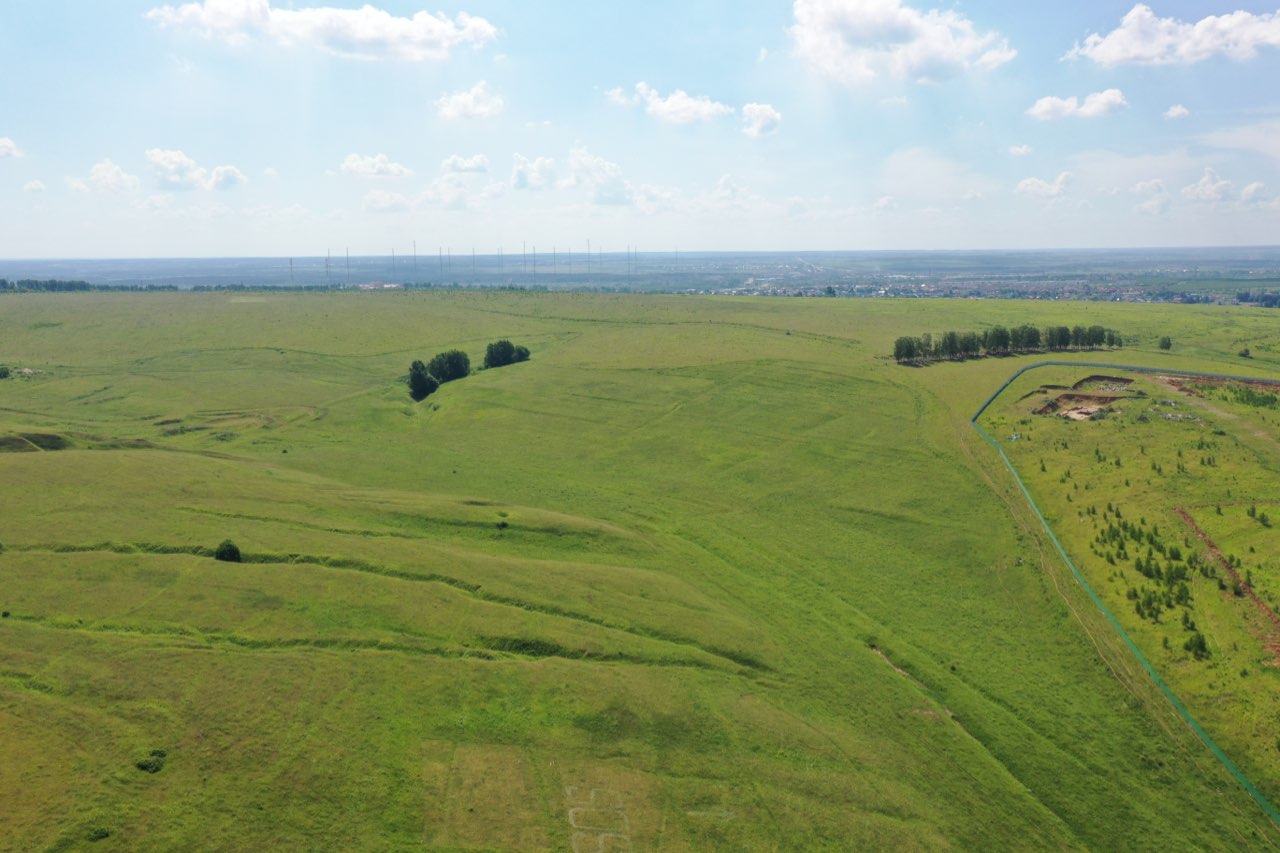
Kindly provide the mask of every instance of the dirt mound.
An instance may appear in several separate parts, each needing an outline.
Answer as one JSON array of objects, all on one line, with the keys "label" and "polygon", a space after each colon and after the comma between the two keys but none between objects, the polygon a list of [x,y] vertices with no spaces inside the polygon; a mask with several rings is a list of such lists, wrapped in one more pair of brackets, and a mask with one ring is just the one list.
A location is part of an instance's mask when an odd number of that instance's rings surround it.
[{"label": "dirt mound", "polygon": [[1078,381],[1071,386],[1072,390],[1077,390],[1091,384],[1104,384],[1122,387],[1126,387],[1132,384],[1133,380],[1127,378],[1104,375],[1091,375]]}]

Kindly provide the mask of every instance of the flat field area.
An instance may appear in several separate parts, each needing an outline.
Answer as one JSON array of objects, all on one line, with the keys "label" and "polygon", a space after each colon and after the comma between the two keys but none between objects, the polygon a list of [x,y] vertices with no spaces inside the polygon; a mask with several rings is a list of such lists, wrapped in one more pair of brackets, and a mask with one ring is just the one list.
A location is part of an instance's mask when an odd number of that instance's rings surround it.
[{"label": "flat field area", "polygon": [[[0,850],[440,850],[1255,849],[1280,846],[1280,831],[1175,714],[1053,552],[1003,463],[967,421],[985,398],[1031,356],[903,368],[887,358],[898,335],[1013,324],[1105,324],[1131,340],[1123,352],[1065,357],[1264,375],[1280,373],[1280,332],[1266,309],[938,300],[747,299],[494,292],[296,294],[202,293],[19,295],[0,298],[0,363],[16,370],[0,387],[0,704]],[[1280,594],[1270,533],[1247,509],[1280,517],[1272,411],[1251,435],[1231,431],[1181,458],[1195,475],[1201,454],[1232,468],[1239,505],[1198,499],[1194,517],[1256,574],[1260,596]],[[1212,620],[1235,618],[1238,602],[1195,590],[1196,620],[1214,655],[1187,663],[1193,708],[1278,677],[1262,653],[1223,650]],[[530,347],[530,362],[476,373],[414,404],[402,380],[412,360],[460,347],[477,363],[498,337]],[[1221,740],[1258,786],[1279,790],[1272,704],[1257,710],[1257,736]],[[1106,487],[1158,477],[1130,440],[1138,428],[1107,441]],[[1061,493],[1053,429],[1119,428],[1121,421],[1035,421],[1030,448],[1045,454],[1045,492]],[[1134,630],[1188,635],[1171,610],[1160,625],[1133,617]],[[240,546],[243,563],[211,558],[224,538]],[[1167,477],[1178,476],[1171,443],[1158,452]]]}]

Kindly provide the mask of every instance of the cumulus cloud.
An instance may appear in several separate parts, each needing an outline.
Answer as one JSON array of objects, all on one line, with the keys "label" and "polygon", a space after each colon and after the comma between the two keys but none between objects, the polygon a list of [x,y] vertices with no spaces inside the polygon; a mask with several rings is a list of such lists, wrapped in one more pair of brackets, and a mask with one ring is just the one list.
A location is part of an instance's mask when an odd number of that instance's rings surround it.
[{"label": "cumulus cloud", "polygon": [[1011,146],[1008,148],[1008,152],[1011,156],[1018,157],[1028,156],[1032,151],[1031,145],[1024,144],[1023,145]]},{"label": "cumulus cloud", "polygon": [[340,167],[341,173],[362,177],[406,177],[413,174],[412,170],[402,164],[391,161],[389,157],[382,153],[370,156],[363,156],[356,153],[351,153],[345,159]]},{"label": "cumulus cloud", "polygon": [[755,138],[775,129],[782,120],[782,114],[771,105],[756,103],[747,103],[742,109],[744,124],[742,132],[748,136]]},{"label": "cumulus cloud", "polygon": [[273,8],[269,0],[206,0],[179,5],[165,5],[151,9],[144,17],[160,25],[193,30],[207,37],[220,38],[232,43],[242,42],[255,35],[265,36],[283,45],[312,44],[341,57],[361,59],[395,59],[408,61],[444,60],[453,48],[462,45],[480,46],[497,38],[497,29],[485,19],[462,13],[451,19],[441,13],[418,12],[411,17],[400,17],[368,4],[355,9],[329,7]]},{"label": "cumulus cloud", "polygon": [[236,167],[228,165],[219,166],[210,171],[202,167],[180,150],[148,149],[144,154],[162,188],[177,190],[226,190],[247,182],[247,177]]},{"label": "cumulus cloud", "polygon": [[468,158],[455,154],[445,159],[441,164],[441,172],[452,173],[477,173],[488,172],[489,159],[483,154],[477,154]]},{"label": "cumulus cloud", "polygon": [[1029,195],[1045,198],[1054,198],[1060,196],[1064,193],[1072,174],[1064,171],[1057,176],[1055,180],[1051,183],[1039,178],[1032,177],[1024,179],[1017,185],[1016,192],[1020,194]]},{"label": "cumulus cloud", "polygon": [[510,183],[514,189],[543,190],[549,187],[555,182],[555,164],[552,158],[541,157],[531,160],[517,153],[513,155],[513,167]]},{"label": "cumulus cloud", "polygon": [[1124,16],[1119,27],[1105,36],[1095,33],[1087,37],[1083,44],[1077,43],[1065,58],[1085,58],[1108,67],[1124,64],[1192,64],[1222,54],[1238,61],[1255,57],[1259,48],[1280,46],[1280,12],[1256,15],[1245,11],[1236,11],[1221,15],[1210,15],[1192,24],[1173,18],[1159,18],[1146,4],[1137,4]]},{"label": "cumulus cloud", "polygon": [[1157,177],[1149,180],[1139,181],[1130,188],[1131,193],[1145,197],[1146,198],[1135,206],[1135,210],[1148,215],[1157,216],[1167,211],[1171,201],[1171,196],[1167,191],[1165,182]]},{"label": "cumulus cloud", "polygon": [[482,80],[470,89],[441,97],[436,102],[438,116],[450,120],[462,118],[484,118],[496,116],[502,112],[504,101],[500,96],[494,95],[488,91],[487,82]]},{"label": "cumulus cloud", "polygon": [[1243,202],[1251,202],[1260,198],[1265,187],[1264,182],[1252,182],[1245,187],[1242,191],[1240,197]]},{"label": "cumulus cloud", "polygon": [[1231,182],[1221,178],[1210,168],[1206,168],[1200,180],[1182,189],[1183,196],[1194,201],[1213,203],[1223,200],[1229,192],[1232,186]]},{"label": "cumulus cloud", "polygon": [[1189,109],[1181,104],[1176,104],[1169,107],[1163,115],[1168,119],[1179,119],[1187,117],[1190,113]]},{"label": "cumulus cloud", "polygon": [[997,32],[980,32],[970,20],[955,10],[918,10],[899,0],[795,0],[793,7],[795,23],[789,30],[797,55],[829,77],[846,84],[864,83],[885,75],[900,79],[934,80],[952,77],[972,68],[992,69],[1011,61],[1017,54]]},{"label": "cumulus cloud", "polygon": [[64,178],[68,188],[76,192],[88,192],[92,189],[99,192],[120,193],[136,192],[140,186],[139,178],[126,172],[108,158],[92,166],[87,180],[70,177]]},{"label": "cumulus cloud", "polygon": [[11,157],[17,158],[23,156],[23,153],[12,139],[7,137],[0,137],[0,159]]},{"label": "cumulus cloud", "polygon": [[697,121],[704,121],[735,113],[734,107],[713,100],[706,95],[692,96],[682,89],[677,89],[664,98],[645,82],[641,81],[635,85],[635,95],[628,96],[620,87],[606,91],[606,97],[615,104],[624,105],[643,103],[648,114],[662,121],[673,124],[685,124]]},{"label": "cumulus cloud", "polygon": [[410,200],[402,194],[380,190],[373,190],[365,194],[363,201],[363,206],[366,211],[376,213],[391,213],[407,211],[411,206]]},{"label": "cumulus cloud", "polygon": [[46,186],[41,180],[32,180],[23,185],[23,190],[27,192],[38,193],[46,192]]},{"label": "cumulus cloud", "polygon": [[1103,116],[1121,107],[1129,106],[1120,89],[1111,88],[1103,91],[1087,95],[1082,103],[1076,96],[1065,98],[1050,96],[1040,98],[1032,107],[1027,110],[1027,114],[1039,120],[1049,120],[1069,117],[1090,118]]}]

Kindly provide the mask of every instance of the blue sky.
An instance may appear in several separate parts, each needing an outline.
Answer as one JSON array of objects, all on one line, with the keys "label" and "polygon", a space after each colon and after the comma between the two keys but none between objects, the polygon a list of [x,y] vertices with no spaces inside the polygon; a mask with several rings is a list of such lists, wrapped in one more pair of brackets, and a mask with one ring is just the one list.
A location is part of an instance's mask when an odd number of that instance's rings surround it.
[{"label": "blue sky", "polygon": [[5,0],[0,43],[0,256],[12,258],[365,254],[472,249],[604,250],[1009,248],[1275,244],[1280,228],[1280,7],[1256,2],[1046,3],[919,0],[797,0],[790,2],[529,3],[486,0],[429,8],[408,0],[213,0],[165,3],[154,0]]}]

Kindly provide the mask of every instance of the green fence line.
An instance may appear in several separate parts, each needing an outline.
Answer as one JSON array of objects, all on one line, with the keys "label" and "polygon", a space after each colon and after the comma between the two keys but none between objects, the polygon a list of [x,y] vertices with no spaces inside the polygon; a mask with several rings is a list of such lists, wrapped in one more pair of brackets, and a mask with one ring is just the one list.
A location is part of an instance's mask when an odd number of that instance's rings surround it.
[{"label": "green fence line", "polygon": [[977,420],[998,396],[1015,380],[1030,370],[1048,366],[1083,367],[1239,380],[1280,384],[1280,380],[1270,380],[1221,374],[1088,362],[1047,361],[1029,365],[1015,372],[981,406],[970,420],[974,428],[996,451],[1010,472],[1050,540],[1078,583],[1101,612],[1173,707],[1217,759],[1264,811],[1274,824],[1280,827],[1280,814],[1266,797],[1237,767],[1195,719],[1155,670],[1133,640],[1106,606],[1068,555],[1034,500],[1025,484],[1000,444],[983,429]]}]

